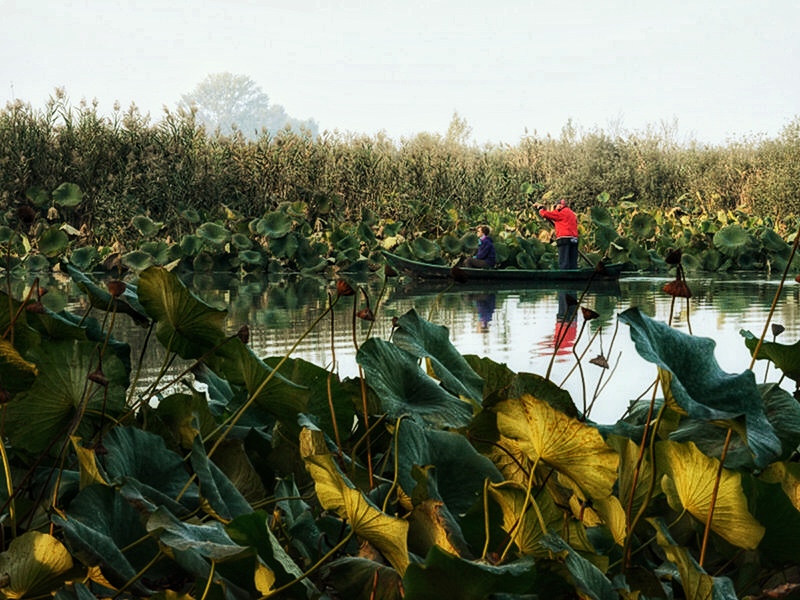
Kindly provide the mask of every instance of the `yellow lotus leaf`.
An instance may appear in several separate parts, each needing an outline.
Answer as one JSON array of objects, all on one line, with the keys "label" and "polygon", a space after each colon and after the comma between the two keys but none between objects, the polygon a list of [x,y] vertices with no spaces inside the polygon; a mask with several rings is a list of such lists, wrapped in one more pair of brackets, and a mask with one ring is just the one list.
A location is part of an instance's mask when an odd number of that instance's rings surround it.
[{"label": "yellow lotus leaf", "polygon": [[408,522],[385,514],[369,501],[363,493],[346,480],[335,464],[331,455],[325,450],[321,432],[304,429],[301,433],[300,447],[307,469],[314,480],[317,497],[323,508],[335,512],[350,524],[356,535],[368,541],[383,554],[402,577],[409,562],[407,543]]},{"label": "yellow lotus leaf", "polygon": [[70,439],[79,461],[80,469],[80,490],[90,485],[97,484],[107,485],[107,484],[98,467],[94,449],[84,447],[81,443],[81,438],[71,435]]},{"label": "yellow lotus leaf", "polygon": [[687,549],[673,543],[664,525],[656,520],[648,519],[656,529],[657,542],[665,552],[667,558],[677,566],[685,596],[688,600],[714,600],[714,578],[701,570],[691,557]]},{"label": "yellow lotus leaf", "polygon": [[[627,507],[632,495],[631,518],[635,516],[642,504],[648,498],[648,488],[652,472],[652,467],[646,450],[643,459],[639,464],[640,447],[630,439],[618,436],[611,436],[608,443],[616,449],[620,457],[619,472],[618,493],[623,506]],[[637,462],[639,465],[637,474]]]},{"label": "yellow lotus leaf", "polygon": [[800,511],[800,464],[796,463],[780,462],[774,462],[760,475],[760,479],[768,483],[780,483],[783,491],[796,509]]},{"label": "yellow lotus leaf", "polygon": [[610,495],[617,476],[619,457],[604,441],[598,430],[553,408],[548,404],[529,395],[523,395],[519,398],[502,401],[496,405],[498,431],[503,436],[516,441],[525,455],[533,462],[542,461],[577,484],[590,498],[604,498]]},{"label": "yellow lotus leaf", "polygon": [[7,586],[0,589],[4,598],[19,598],[38,595],[49,596],[50,589],[57,589],[61,584],[56,582],[57,579],[71,569],[73,565],[72,557],[60,541],[51,535],[36,531],[29,531],[12,540],[6,551],[0,554],[0,573],[8,575]]},{"label": "yellow lotus leaf", "polygon": [[[694,443],[661,442],[657,445],[658,463],[664,466],[666,472],[662,486],[672,506],[680,505],[701,523],[706,524],[710,509],[713,491],[719,465],[719,461],[703,454]],[[755,549],[764,535],[766,529],[748,512],[747,501],[741,486],[741,474],[723,469],[711,523],[711,529],[733,545],[747,549]]]}]

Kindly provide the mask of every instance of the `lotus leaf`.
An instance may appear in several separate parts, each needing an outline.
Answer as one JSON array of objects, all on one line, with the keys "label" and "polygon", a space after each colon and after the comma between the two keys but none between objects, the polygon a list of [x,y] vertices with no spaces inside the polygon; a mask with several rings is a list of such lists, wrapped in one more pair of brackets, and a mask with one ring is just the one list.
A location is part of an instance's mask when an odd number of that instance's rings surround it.
[{"label": "lotus leaf", "polygon": [[201,250],[203,246],[203,241],[200,236],[193,234],[187,234],[182,237],[179,243],[183,254],[188,257],[197,255]]},{"label": "lotus leaf", "polygon": [[[285,585],[302,576],[302,572],[282,547],[270,527],[270,515],[262,511],[256,511],[238,517],[226,525],[226,532],[235,543],[255,549],[258,556],[264,563],[269,570],[273,581],[269,582],[268,590]],[[306,589],[306,597],[314,597],[319,593],[307,578],[297,585]],[[267,592],[260,587],[263,594]]]},{"label": "lotus leaf", "polygon": [[[784,344],[775,342],[771,342],[764,340],[758,350],[757,360],[768,360],[772,362],[788,377],[796,382],[800,382],[800,340],[792,344]],[[758,346],[759,338],[747,330],[740,330],[740,334],[745,338],[745,344],[752,356]]]},{"label": "lotus leaf", "polygon": [[798,496],[798,478],[800,474],[797,463],[787,462],[785,463],[774,463],[759,479],[752,482],[753,486],[748,495],[755,498],[754,516],[765,528],[766,532],[759,546],[759,553],[778,564],[798,564],[800,560],[800,546],[796,543],[800,532],[800,500]]},{"label": "lotus leaf", "polygon": [[12,540],[6,551],[0,554],[0,572],[7,577],[8,584],[0,589],[4,598],[17,599],[25,597],[33,597],[46,594],[63,583],[62,579],[73,566],[72,557],[62,543],[51,535],[35,531],[29,531]]},{"label": "lotus leaf", "polygon": [[301,245],[299,235],[294,232],[288,232],[287,234],[277,238],[271,238],[269,244],[269,249],[276,257],[288,259],[294,258]]},{"label": "lotus leaf", "polygon": [[112,308],[131,317],[138,324],[149,324],[149,319],[139,301],[135,284],[126,284],[125,290],[116,299],[105,289],[98,286],[83,273],[69,265],[64,265],[65,269],[78,287],[86,294],[92,306],[104,310]]},{"label": "lotus leaf", "polygon": [[489,410],[496,413],[498,431],[501,436],[517,442],[528,459],[534,463],[542,461],[573,482],[591,498],[602,498],[610,495],[617,477],[618,455],[606,445],[597,429],[568,416],[552,407],[544,401],[529,395],[524,395],[518,398],[503,400]]},{"label": "lotus leaf", "polygon": [[154,264],[164,265],[169,262],[170,258],[171,246],[163,241],[150,241],[140,243],[139,250],[145,252],[151,256]]},{"label": "lotus leaf", "polygon": [[223,328],[227,312],[215,309],[204,303],[186,288],[174,274],[160,267],[150,267],[140,274],[137,286],[139,301],[150,316],[157,322],[156,335],[164,347],[184,358],[199,358],[223,342],[226,338]]},{"label": "lotus leaf", "polygon": [[204,273],[212,271],[214,269],[215,265],[214,259],[210,253],[206,251],[200,251],[194,258],[192,262],[192,267],[195,272]]},{"label": "lotus leaf", "polygon": [[465,426],[469,423],[472,412],[470,405],[447,391],[421,369],[412,355],[396,346],[378,338],[370,338],[361,345],[357,352],[356,361],[363,367],[367,383],[380,399],[382,412],[392,419],[408,414],[420,419],[430,425],[439,428],[452,427],[456,428]]},{"label": "lotus leaf", "polygon": [[619,596],[609,580],[600,569],[578,553],[560,537],[554,534],[545,535],[541,542],[542,547],[550,551],[562,555],[565,565],[571,576],[575,587],[581,597],[590,598],[598,600],[618,600]]},{"label": "lotus leaf", "polygon": [[[675,510],[684,509],[705,526],[710,512],[714,486],[719,468],[719,460],[703,455],[694,443],[681,443],[667,441],[657,444],[658,463],[664,466],[665,474],[662,485],[669,501]],[[756,549],[766,530],[749,512],[747,499],[742,489],[740,473],[723,469],[712,516],[711,529],[731,544],[746,549]]]},{"label": "lotus leaf", "polygon": [[397,320],[397,326],[392,339],[396,345],[415,357],[429,361],[429,373],[441,381],[444,387],[454,394],[467,398],[479,405],[483,397],[483,380],[471,368],[466,360],[452,345],[449,339],[449,330],[445,327],[433,324],[419,316],[413,308]]},{"label": "lotus leaf", "polygon": [[787,258],[791,248],[788,243],[771,228],[766,227],[759,237],[765,249],[770,252],[780,255]]},{"label": "lotus leaf", "polygon": [[602,206],[595,205],[591,207],[590,212],[591,221],[596,226],[603,226],[612,229],[616,229],[616,224],[614,219],[609,210]]},{"label": "lotus leaf", "polygon": [[370,225],[362,221],[357,228],[357,236],[360,241],[366,243],[368,246],[372,246],[376,241],[375,234]]},{"label": "lotus leaf", "polygon": [[84,271],[95,265],[99,260],[99,254],[96,248],[92,246],[85,246],[74,250],[73,249],[69,259],[70,263],[78,269]]},{"label": "lotus leaf", "polygon": [[324,444],[318,439],[314,440],[308,438],[321,437],[321,432],[304,429],[301,435],[301,452],[308,470],[314,480],[317,497],[322,507],[335,512],[350,525],[357,536],[368,541],[379,550],[399,573],[403,575],[409,563],[406,538],[409,524],[404,520],[392,517],[382,512],[370,502],[364,494],[353,486],[342,474],[336,466],[331,455],[322,449]]},{"label": "lotus leaf", "polygon": [[200,221],[200,216],[197,210],[193,208],[186,208],[180,211],[180,217],[190,223],[196,223]]},{"label": "lotus leaf", "polygon": [[532,257],[526,252],[521,252],[516,255],[516,261],[517,265],[520,269],[524,269],[529,270],[537,268],[536,260]]},{"label": "lotus leaf", "polygon": [[32,186],[27,189],[26,190],[25,194],[28,200],[30,200],[32,204],[38,208],[46,207],[50,202],[50,194],[42,188],[37,186]]},{"label": "lotus leaf", "polygon": [[10,341],[4,339],[0,339],[0,380],[4,389],[13,395],[19,392],[27,390],[31,387],[38,373],[37,365],[24,359]]},{"label": "lotus leaf", "polygon": [[38,237],[38,247],[41,254],[49,258],[55,258],[65,251],[69,243],[69,239],[66,233],[59,228],[55,227],[51,227],[44,230]]},{"label": "lotus leaf", "polygon": [[544,586],[532,559],[524,559],[498,566],[467,560],[446,552],[438,547],[432,547],[423,564],[411,563],[403,580],[403,586],[406,598],[413,598],[417,600],[482,600],[496,595],[500,597],[515,597],[519,595],[536,594],[542,597],[563,597],[556,593],[549,595],[555,589]]},{"label": "lotus leaf", "polygon": [[728,257],[738,257],[746,250],[751,241],[751,237],[747,231],[739,224],[731,224],[723,227],[715,234],[713,239],[714,245],[722,254]]},{"label": "lotus leaf", "polygon": [[196,233],[201,239],[215,247],[220,247],[231,241],[231,232],[223,226],[213,222],[206,222],[197,228]]},{"label": "lotus leaf", "polygon": [[253,244],[251,240],[247,235],[240,233],[234,233],[231,237],[231,244],[237,249],[241,251],[251,249]]},{"label": "lotus leaf", "polygon": [[672,400],[692,418],[709,421],[725,421],[732,425],[737,418],[744,417],[746,428],[744,434],[756,465],[763,467],[781,453],[781,444],[772,426],[766,417],[763,402],[752,371],[747,370],[739,374],[729,374],[722,371],[714,357],[715,342],[711,339],[688,335],[648,317],[634,307],[626,310],[619,315],[621,321],[630,325],[631,337],[640,356],[658,366],[665,397]]},{"label": "lotus leaf", "polygon": [[142,236],[149,238],[155,235],[163,228],[164,224],[161,222],[153,222],[148,216],[139,214],[133,217],[131,222],[132,226],[136,228]]},{"label": "lotus leaf", "polygon": [[737,598],[736,592],[730,579],[723,577],[712,577],[703,570],[687,550],[676,543],[672,538],[666,525],[659,519],[649,519],[656,530],[656,538],[660,547],[664,550],[668,560],[675,564],[684,593],[687,600],[725,600]]},{"label": "lotus leaf", "polygon": [[479,239],[475,232],[471,231],[462,236],[459,241],[463,252],[473,253],[477,248],[479,244]]},{"label": "lotus leaf", "polygon": [[78,206],[82,202],[83,194],[78,185],[71,183],[62,183],[53,191],[52,196],[54,202],[57,206],[70,208]]},{"label": "lotus leaf", "polygon": [[418,260],[425,262],[432,262],[441,257],[441,248],[434,242],[422,237],[416,237],[411,243],[411,249]]},{"label": "lotus leaf", "polygon": [[241,262],[246,265],[264,266],[266,262],[265,257],[260,252],[253,250],[243,250],[238,253],[238,257]]},{"label": "lotus leaf", "polygon": [[594,232],[594,239],[595,243],[600,250],[604,252],[609,249],[611,245],[619,236],[615,228],[602,224],[597,226]]},{"label": "lotus leaf", "polygon": [[196,436],[190,458],[193,469],[199,483],[203,499],[208,502],[209,512],[213,512],[213,516],[217,517],[226,522],[235,517],[251,513],[252,509],[247,501],[237,488],[215,463],[210,461],[206,453],[201,436]]},{"label": "lotus leaf", "polygon": [[92,384],[87,386],[87,374],[93,372],[97,365],[97,345],[93,342],[66,340],[53,341],[33,349],[25,357],[36,364],[39,374],[29,389],[20,393],[6,405],[6,432],[11,443],[34,454],[49,449],[59,449],[58,442],[63,440],[73,420],[83,415],[77,423],[76,435],[88,438],[92,437],[100,423],[100,415],[104,413],[110,416],[118,415],[124,408],[128,379],[128,371],[116,355],[107,352],[103,362],[103,372],[109,383],[107,388]]},{"label": "lotus leaf", "polygon": [[121,260],[122,264],[135,271],[142,271],[154,264],[154,258],[148,253],[141,250],[135,250],[122,255]]},{"label": "lotus leaf", "polygon": [[651,214],[644,212],[638,212],[633,215],[630,224],[630,232],[640,239],[650,239],[654,237],[657,227],[655,219]]},{"label": "lotus leaf", "polygon": [[460,239],[451,234],[446,234],[440,238],[438,242],[443,251],[451,255],[459,255],[465,250]]},{"label": "lotus leaf", "polygon": [[368,598],[376,600],[402,600],[405,595],[403,591],[402,581],[397,571],[390,567],[366,558],[356,557],[345,557],[333,561],[323,567],[322,577],[325,582],[329,583],[340,593],[343,598]]}]

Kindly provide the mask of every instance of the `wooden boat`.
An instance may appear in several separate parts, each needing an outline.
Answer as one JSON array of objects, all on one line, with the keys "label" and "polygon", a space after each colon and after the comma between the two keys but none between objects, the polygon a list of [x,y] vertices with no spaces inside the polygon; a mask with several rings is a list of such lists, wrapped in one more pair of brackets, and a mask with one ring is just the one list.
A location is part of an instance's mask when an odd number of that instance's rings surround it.
[{"label": "wooden boat", "polygon": [[512,282],[518,284],[528,284],[568,282],[609,281],[617,281],[622,273],[624,265],[620,263],[602,264],[597,267],[579,268],[574,270],[542,269],[490,268],[483,269],[426,263],[402,257],[387,251],[382,251],[387,264],[396,270],[419,279],[429,280],[434,279],[452,279],[462,282]]}]

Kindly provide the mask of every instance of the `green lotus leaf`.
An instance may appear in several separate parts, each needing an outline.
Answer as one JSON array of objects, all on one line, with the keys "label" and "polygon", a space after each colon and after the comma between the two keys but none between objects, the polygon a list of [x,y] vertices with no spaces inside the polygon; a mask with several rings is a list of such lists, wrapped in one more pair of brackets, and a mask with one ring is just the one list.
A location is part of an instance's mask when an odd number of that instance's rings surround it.
[{"label": "green lotus leaf", "polygon": [[428,497],[443,501],[451,514],[458,515],[466,512],[480,498],[485,480],[500,482],[503,477],[490,460],[478,453],[464,436],[456,433],[427,429],[410,420],[404,420],[399,423],[396,433],[397,439],[398,482],[405,492],[410,494],[416,485],[411,469],[415,465],[435,468],[433,472],[429,474],[434,488]]},{"label": "green lotus leaf", "polygon": [[139,249],[140,250],[150,255],[153,259],[153,263],[163,265],[169,262],[170,252],[171,246],[164,241],[148,241],[140,244]]},{"label": "green lotus leaf", "polygon": [[370,226],[366,223],[362,221],[357,228],[357,236],[360,241],[365,243],[369,246],[373,246],[376,241],[376,237],[374,232]]},{"label": "green lotus leaf", "polygon": [[[800,380],[800,340],[792,344],[785,344],[764,340],[758,350],[757,360],[769,360],[788,377],[796,382]],[[758,345],[759,338],[747,330],[740,330],[740,334],[745,338],[745,344],[752,356],[755,352]]]},{"label": "green lotus leaf", "polygon": [[596,226],[594,233],[595,244],[596,244],[600,251],[605,252],[619,236],[615,228],[603,224]]},{"label": "green lotus leaf", "polygon": [[424,600],[454,599],[465,600],[481,600],[493,597],[504,598],[536,596],[544,598],[567,597],[562,590],[549,589],[543,584],[532,559],[523,559],[507,564],[496,566],[482,562],[467,560],[446,552],[434,546],[426,557],[424,564],[414,563],[410,564],[403,579],[403,586],[406,597]]},{"label": "green lotus leaf", "polygon": [[787,257],[788,259],[788,254],[791,250],[791,248],[787,242],[771,228],[766,227],[759,237],[765,249],[770,252]]},{"label": "green lotus leaf", "polygon": [[26,269],[32,272],[38,272],[49,271],[51,266],[50,262],[47,257],[41,254],[31,254],[25,260]]},{"label": "green lotus leaf", "polygon": [[367,497],[343,476],[325,447],[321,432],[303,429],[300,442],[302,455],[307,469],[314,481],[317,497],[323,509],[335,512],[350,525],[357,536],[368,541],[385,556],[389,563],[403,576],[409,563],[406,538],[408,529],[407,521],[387,515],[374,506]]},{"label": "green lotus leaf", "polygon": [[259,235],[270,238],[272,240],[281,238],[285,236],[291,231],[293,224],[293,220],[283,212],[279,211],[273,211],[265,215],[256,225],[256,230]]},{"label": "green lotus leaf", "polygon": [[10,242],[15,238],[16,234],[13,229],[5,225],[0,225],[0,244],[6,244]]},{"label": "green lotus leaf", "polygon": [[45,190],[37,186],[32,186],[27,189],[25,194],[28,200],[30,200],[33,205],[38,208],[42,208],[47,207],[50,203],[50,194]]},{"label": "green lotus leaf", "polygon": [[226,338],[223,329],[227,312],[207,305],[186,288],[176,275],[160,267],[150,267],[140,274],[137,286],[138,297],[142,307],[156,322],[156,334],[158,339],[165,348],[176,353],[183,358],[199,358],[223,342]]},{"label": "green lotus leaf", "polygon": [[276,257],[289,259],[293,259],[301,245],[299,235],[294,232],[288,232],[287,234],[278,238],[272,238],[269,243],[269,249]]},{"label": "green lotus leaf", "polygon": [[233,542],[226,532],[223,525],[216,521],[210,521],[202,525],[198,525],[182,522],[162,507],[158,507],[150,516],[146,524],[147,531],[155,534],[160,543],[175,550],[193,552],[207,558],[222,562],[242,555],[248,549]]},{"label": "green lotus leaf", "polygon": [[133,217],[131,221],[131,225],[138,230],[141,235],[147,238],[154,236],[163,228],[164,224],[161,222],[155,222],[145,215],[140,214]]},{"label": "green lotus leaf", "polygon": [[630,232],[640,239],[649,239],[653,238],[656,232],[657,226],[655,219],[651,214],[644,212],[638,212],[631,217],[630,228]]},{"label": "green lotus leaf", "polygon": [[377,395],[381,403],[381,408],[391,420],[404,415],[412,415],[435,427],[463,427],[469,423],[472,412],[470,404],[460,399],[447,391],[421,369],[412,355],[396,346],[378,338],[370,338],[358,348],[356,359],[364,370],[367,383]]},{"label": "green lotus leaf", "polygon": [[40,253],[47,257],[53,258],[63,253],[66,249],[69,243],[69,239],[66,233],[59,228],[55,227],[50,227],[42,232],[38,239],[38,246]]},{"label": "green lotus leaf", "polygon": [[495,244],[496,260],[498,265],[505,263],[509,259],[511,255],[511,250],[508,245],[502,242],[496,242]]},{"label": "green lotus leaf", "polygon": [[441,257],[441,248],[434,242],[422,237],[418,237],[411,241],[411,249],[418,260],[425,262],[431,262]]},{"label": "green lotus leaf", "polygon": [[479,239],[474,231],[470,231],[462,236],[459,241],[460,244],[464,252],[470,253],[474,253],[476,251],[479,244]]},{"label": "green lotus leaf", "polygon": [[253,244],[251,240],[247,235],[240,233],[234,233],[231,237],[231,242],[234,247],[241,251],[244,250],[248,250],[252,248]]},{"label": "green lotus leaf", "polygon": [[63,584],[63,577],[73,566],[72,557],[62,543],[51,535],[35,531],[29,531],[13,539],[5,552],[0,553],[0,572],[8,577],[8,585],[0,589],[5,598],[16,599],[47,594]]},{"label": "green lotus leaf", "polygon": [[200,220],[200,216],[197,210],[193,208],[186,208],[180,211],[180,217],[190,223],[198,223]]},{"label": "green lotus leaf", "polygon": [[216,247],[220,247],[227,243],[231,240],[231,232],[223,226],[217,223],[211,222],[207,222],[197,227],[196,234],[203,240]]},{"label": "green lotus leaf", "polygon": [[464,358],[470,366],[481,378],[484,382],[484,396],[485,398],[497,393],[501,393],[509,387],[513,381],[516,375],[505,363],[499,363],[487,357],[481,357],[476,355],[469,354],[464,356]]},{"label": "green lotus leaf", "polygon": [[141,250],[135,250],[122,255],[121,259],[122,263],[127,267],[135,271],[142,271],[153,265],[154,261],[153,257],[148,253]]},{"label": "green lotus leaf", "polygon": [[751,238],[747,231],[740,225],[735,224],[725,226],[715,233],[713,240],[714,246],[724,255],[728,257],[736,257],[743,253],[747,248],[751,240]]},{"label": "green lotus leaf", "polygon": [[63,183],[53,191],[52,196],[54,202],[57,206],[64,207],[73,207],[77,206],[82,202],[83,194],[78,185],[71,183]]},{"label": "green lotus leaf", "polygon": [[206,440],[216,431],[217,423],[209,407],[209,403],[205,396],[197,392],[191,394],[177,393],[166,396],[160,400],[154,412],[167,427],[181,448],[188,450],[192,448],[195,439],[199,434]]},{"label": "green lotus leaf", "polygon": [[754,510],[754,516],[765,528],[765,534],[759,546],[759,553],[777,563],[797,564],[800,560],[800,546],[796,543],[800,533],[800,465],[794,462],[775,462],[757,480],[752,481],[753,489],[748,495],[757,499]]},{"label": "green lotus leaf", "polygon": [[384,237],[393,237],[398,235],[402,229],[403,223],[399,221],[390,221],[383,224],[382,229],[382,233]]},{"label": "green lotus leaf", "polygon": [[730,374],[722,371],[714,356],[715,343],[713,339],[688,335],[646,316],[634,306],[621,313],[619,319],[630,326],[631,337],[640,356],[646,360],[657,365],[666,399],[672,400],[692,418],[707,421],[725,421],[730,427],[743,417],[745,428],[743,434],[758,466],[765,466],[781,453],[781,443],[765,415],[763,402],[752,371],[748,370],[738,374]]},{"label": "green lotus leaf", "polygon": [[591,207],[590,212],[590,217],[593,224],[597,227],[605,227],[611,229],[616,229],[616,224],[614,219],[610,212],[605,207],[596,205]]},{"label": "green lotus leaf", "polygon": [[[235,518],[225,526],[225,530],[232,540],[241,546],[253,548],[271,574],[272,581],[268,581],[266,589],[259,586],[259,590],[264,594],[273,589],[290,583],[301,578],[303,573],[287,552],[283,548],[270,527],[270,515],[262,511],[254,511]],[[305,589],[304,597],[310,598],[319,596],[318,590],[306,579],[296,585],[301,586]],[[387,567],[386,569],[396,574],[397,573]]]},{"label": "green lotus leaf", "polygon": [[254,266],[264,266],[266,263],[266,259],[262,253],[254,250],[243,250],[238,253],[238,258],[242,264]]},{"label": "green lotus leaf", "polygon": [[[714,488],[719,467],[719,461],[703,454],[693,442],[681,443],[666,441],[657,444],[658,464],[663,466],[666,474],[662,486],[672,507],[677,511],[686,510],[703,525],[707,522],[712,502]],[[741,485],[741,474],[724,468],[714,504],[711,526],[712,530],[733,545],[747,549],[756,549],[766,530],[748,511],[748,502]]]},{"label": "green lotus leaf", "polygon": [[516,442],[529,461],[535,464],[545,463],[570,480],[589,497],[601,499],[609,495],[616,480],[619,457],[605,442],[597,429],[568,416],[541,400],[529,395],[524,395],[518,398],[503,400],[486,409],[496,415],[497,430],[502,437]]},{"label": "green lotus leaf", "polygon": [[397,320],[397,328],[394,332],[392,340],[396,345],[417,358],[428,360],[430,374],[440,380],[445,388],[452,393],[472,400],[479,405],[483,398],[483,380],[471,368],[468,363],[449,341],[449,330],[443,326],[435,325],[424,319],[412,308]]},{"label": "green lotus leaf", "polygon": [[3,339],[0,342],[0,380],[4,389],[13,394],[29,389],[33,383],[38,373],[36,365],[24,359],[10,341]]},{"label": "green lotus leaf", "polygon": [[83,272],[68,264],[63,266],[78,288],[86,294],[92,307],[107,311],[112,308],[129,316],[138,324],[143,325],[149,324],[150,320],[138,298],[136,284],[127,283],[125,289],[121,295],[114,299],[107,289],[101,288],[88,278]]},{"label": "green lotus leaf", "polygon": [[74,250],[73,250],[69,258],[70,263],[80,270],[85,271],[96,265],[100,259],[97,249],[93,246],[85,246]]},{"label": "green lotus leaf", "polygon": [[541,546],[548,551],[557,553],[563,556],[564,563],[571,576],[572,581],[580,597],[592,598],[599,600],[617,600],[619,595],[610,581],[599,568],[575,550],[560,537],[551,533],[543,536]]},{"label": "green lotus leaf", "polygon": [[34,453],[42,452],[48,448],[58,452],[59,443],[54,441],[63,440],[73,420],[80,419],[74,434],[91,439],[100,423],[102,413],[112,417],[121,413],[124,409],[128,382],[128,370],[114,353],[106,353],[103,359],[103,373],[109,382],[107,388],[87,382],[87,374],[97,369],[97,345],[93,342],[67,340],[53,342],[31,349],[25,357],[36,365],[40,372],[29,389],[20,393],[6,405],[6,431],[9,441],[16,447]]},{"label": "green lotus leaf", "polygon": [[[53,515],[52,520],[56,525],[61,527],[74,556],[86,565],[99,566],[105,576],[112,584],[120,586],[130,581],[134,582],[130,590],[142,595],[153,594],[136,576],[138,571],[143,568],[159,554],[157,543],[147,535],[136,510],[118,493],[113,488],[102,485],[92,485],[82,490],[70,503],[65,513],[60,512]],[[158,577],[160,574],[149,569],[146,575]],[[174,569],[175,563],[165,562]]]},{"label": "green lotus leaf", "polygon": [[341,558],[333,561],[322,568],[322,576],[325,582],[329,582],[343,598],[374,598],[374,600],[402,600],[405,594],[402,580],[397,571],[390,567],[369,559],[354,556]]},{"label": "green lotus leaf", "polygon": [[446,234],[439,239],[438,243],[444,252],[453,255],[461,254],[463,250],[461,240],[452,234]]},{"label": "green lotus leaf", "polygon": [[182,237],[179,243],[182,250],[185,256],[195,256],[200,252],[203,246],[203,239],[194,234],[187,234]]},{"label": "green lotus leaf", "polygon": [[520,252],[516,257],[516,261],[517,265],[520,269],[524,269],[528,270],[537,268],[537,266],[534,258],[530,256],[527,252]]},{"label": "green lotus leaf", "polygon": [[194,271],[201,273],[207,273],[213,271],[215,267],[215,262],[213,256],[208,251],[201,251],[193,258],[192,265]]}]

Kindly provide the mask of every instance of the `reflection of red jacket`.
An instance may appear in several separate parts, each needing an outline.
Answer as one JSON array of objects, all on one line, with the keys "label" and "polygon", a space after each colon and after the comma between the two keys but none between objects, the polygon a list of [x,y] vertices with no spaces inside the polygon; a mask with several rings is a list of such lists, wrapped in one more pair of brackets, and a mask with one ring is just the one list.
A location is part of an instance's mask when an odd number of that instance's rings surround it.
[{"label": "reflection of red jacket", "polygon": [[566,237],[578,237],[577,218],[575,214],[570,208],[565,206],[559,209],[550,211],[543,209],[539,209],[539,215],[544,218],[549,220],[554,223],[556,236],[557,238]]}]

